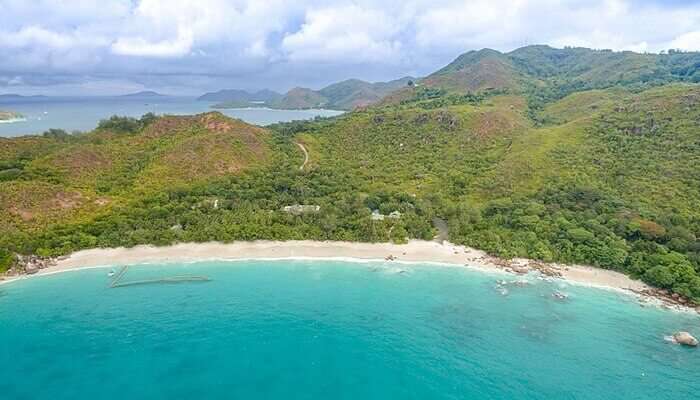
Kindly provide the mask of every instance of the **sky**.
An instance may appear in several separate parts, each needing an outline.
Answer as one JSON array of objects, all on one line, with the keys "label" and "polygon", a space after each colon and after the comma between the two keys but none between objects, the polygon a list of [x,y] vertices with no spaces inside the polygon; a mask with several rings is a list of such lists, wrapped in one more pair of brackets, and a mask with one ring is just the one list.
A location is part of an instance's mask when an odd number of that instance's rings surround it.
[{"label": "sky", "polygon": [[0,0],[0,93],[64,95],[112,95],[152,89],[167,94],[194,95],[225,88],[286,90],[298,86],[316,88],[351,77],[378,82],[406,76],[423,76],[439,68],[466,51],[488,47],[506,52],[529,44],[548,44],[555,47],[574,46],[655,53],[667,49],[700,50],[700,0],[461,0],[155,0]]}]

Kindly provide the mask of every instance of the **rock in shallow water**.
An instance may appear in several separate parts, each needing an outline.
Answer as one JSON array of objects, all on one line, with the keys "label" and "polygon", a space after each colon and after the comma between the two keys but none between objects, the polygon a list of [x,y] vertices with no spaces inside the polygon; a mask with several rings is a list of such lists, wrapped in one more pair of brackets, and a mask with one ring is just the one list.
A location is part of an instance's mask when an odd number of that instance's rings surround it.
[{"label": "rock in shallow water", "polygon": [[698,340],[687,332],[678,332],[673,335],[673,339],[678,343],[682,345],[688,346],[695,347],[698,345]]}]

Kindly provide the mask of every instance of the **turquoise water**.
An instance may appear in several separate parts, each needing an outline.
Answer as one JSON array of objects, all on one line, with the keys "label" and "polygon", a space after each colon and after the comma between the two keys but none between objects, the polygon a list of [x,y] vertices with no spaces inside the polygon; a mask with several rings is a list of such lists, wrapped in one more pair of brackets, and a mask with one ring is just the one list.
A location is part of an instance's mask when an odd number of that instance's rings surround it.
[{"label": "turquoise water", "polygon": [[[113,97],[75,98],[24,99],[20,102],[0,101],[0,109],[21,113],[27,120],[10,123],[0,123],[0,137],[8,137],[40,133],[52,128],[59,128],[70,132],[75,130],[86,131],[94,129],[101,119],[116,115],[139,117],[148,112],[159,114],[184,115],[213,111],[210,107],[212,103],[186,97],[136,98]],[[343,112],[328,110],[275,110],[259,108],[237,109],[215,110],[232,117],[241,119],[249,123],[260,125],[297,120],[309,119],[319,116],[334,116]]]},{"label": "turquoise water", "polygon": [[[318,261],[249,261],[135,266],[126,273],[125,281],[189,274],[210,276],[212,282],[108,288],[107,269],[92,269],[29,279],[0,286],[0,399],[531,399],[696,399],[700,389],[700,352],[663,342],[663,336],[681,328],[700,334],[700,320],[695,316],[639,307],[631,298],[612,292],[533,280],[533,284],[522,288],[510,285],[506,297],[493,288],[497,279],[516,279],[451,267]],[[571,294],[564,303],[551,298],[553,289]]]}]

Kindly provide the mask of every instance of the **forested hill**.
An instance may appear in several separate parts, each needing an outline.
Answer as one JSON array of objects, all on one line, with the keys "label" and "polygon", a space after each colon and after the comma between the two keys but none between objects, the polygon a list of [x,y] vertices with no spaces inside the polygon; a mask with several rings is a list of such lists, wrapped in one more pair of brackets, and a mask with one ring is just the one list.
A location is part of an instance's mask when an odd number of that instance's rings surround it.
[{"label": "forested hill", "polygon": [[487,89],[501,89],[532,94],[542,102],[556,100],[576,91],[607,88],[621,85],[639,89],[674,82],[700,82],[700,53],[671,51],[661,54],[642,54],[628,51],[620,52],[582,48],[572,48],[558,49],[543,45],[537,45],[520,48],[508,53],[487,49],[465,53],[448,65],[420,81],[424,86],[452,91],[477,91]]},{"label": "forested hill", "polygon": [[306,88],[295,88],[282,95],[267,91],[261,91],[254,94],[239,90],[225,90],[213,93],[208,93],[200,97],[199,100],[215,101],[219,102],[213,108],[259,107],[263,106],[278,109],[301,109],[322,108],[338,110],[352,110],[359,107],[364,107],[376,103],[393,91],[406,87],[413,78],[406,77],[392,81],[372,83],[356,79],[351,79],[332,84],[319,90],[314,90]]},{"label": "forested hill", "polygon": [[[557,58],[555,73],[545,63],[537,64],[538,72],[527,72],[514,58],[522,49],[505,56],[489,51],[477,63],[487,67],[470,69],[487,81],[507,70],[516,86],[485,86],[466,91],[455,86],[429,87],[455,80],[422,81],[384,103],[330,119],[279,124],[262,129],[213,113],[190,117],[112,118],[94,132],[73,137],[56,130],[41,136],[0,140],[0,258],[7,264],[15,253],[50,255],[65,254],[78,249],[211,240],[301,239],[403,242],[409,238],[431,239],[436,233],[431,224],[436,216],[448,222],[450,241],[483,249],[498,256],[587,264],[620,271],[700,301],[700,93],[700,85],[692,83],[695,74],[668,67],[663,79],[606,81],[606,75],[582,67],[566,73],[559,71],[571,63]],[[648,58],[680,66],[695,54],[674,54]],[[433,75],[446,76],[473,64],[468,56]],[[589,75],[592,89],[568,84]],[[543,91],[534,90],[528,81],[537,75]],[[373,210],[385,216],[396,212],[397,218],[372,219]],[[293,214],[283,208],[299,204],[321,207],[301,207]],[[308,164],[296,143],[308,149]],[[587,52],[588,57],[604,57],[606,52]],[[642,71],[623,65],[617,71]]]}]

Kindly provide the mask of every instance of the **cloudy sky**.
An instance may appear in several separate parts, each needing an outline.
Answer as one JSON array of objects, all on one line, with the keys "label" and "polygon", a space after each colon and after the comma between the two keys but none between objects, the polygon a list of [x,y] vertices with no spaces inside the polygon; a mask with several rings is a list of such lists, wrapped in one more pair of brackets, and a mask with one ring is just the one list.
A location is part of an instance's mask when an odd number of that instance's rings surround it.
[{"label": "cloudy sky", "polygon": [[343,79],[387,80],[407,75],[420,76],[437,69],[465,51],[487,47],[507,51],[529,44],[549,44],[557,47],[572,46],[655,52],[666,49],[700,50],[700,0],[354,0],[0,0],[0,93],[47,94],[118,94],[148,89],[174,94],[197,94],[207,90],[229,88],[285,90],[295,86],[319,87]]}]

